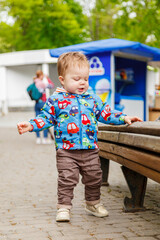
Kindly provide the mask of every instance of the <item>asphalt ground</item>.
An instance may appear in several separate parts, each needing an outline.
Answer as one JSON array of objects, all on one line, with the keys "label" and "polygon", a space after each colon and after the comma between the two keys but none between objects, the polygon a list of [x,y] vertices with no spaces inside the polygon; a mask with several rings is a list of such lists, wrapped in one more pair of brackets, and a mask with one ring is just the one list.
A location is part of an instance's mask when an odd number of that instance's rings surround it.
[{"label": "asphalt ground", "polygon": [[147,240],[160,239],[160,185],[151,180],[148,180],[147,188],[144,205],[148,209],[144,212],[130,213],[126,213],[122,212],[124,196],[130,196],[128,188],[118,163],[111,162],[110,167],[109,181],[110,185],[108,187],[104,186],[101,189],[101,196],[102,202],[109,212],[109,216],[104,218],[99,218],[86,214],[84,208],[85,204],[84,197],[84,187],[80,181],[75,189],[74,194],[73,207],[71,213],[71,221],[68,223],[57,223],[55,220],[56,215],[57,193],[57,175],[54,143],[50,145],[35,145],[35,133],[27,133],[21,136],[18,134],[16,126],[18,121],[28,120],[34,116],[33,112],[12,112],[5,116],[0,116],[0,240],[70,240],[110,240],[114,239],[119,240],[123,239],[128,240]]}]

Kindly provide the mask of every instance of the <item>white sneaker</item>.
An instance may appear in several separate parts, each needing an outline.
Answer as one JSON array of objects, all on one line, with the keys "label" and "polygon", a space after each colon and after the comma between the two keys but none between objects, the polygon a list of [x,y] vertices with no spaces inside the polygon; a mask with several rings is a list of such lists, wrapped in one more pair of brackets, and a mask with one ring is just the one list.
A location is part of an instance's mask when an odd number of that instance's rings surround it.
[{"label": "white sneaker", "polygon": [[41,144],[41,139],[38,137],[36,140],[36,144]]},{"label": "white sneaker", "polygon": [[108,212],[103,205],[104,204],[99,203],[95,205],[90,205],[86,204],[86,209],[85,207],[86,212],[87,212],[97,217],[104,217],[108,216]]},{"label": "white sneaker", "polygon": [[47,139],[47,144],[52,144],[53,142],[51,139]]},{"label": "white sneaker", "polygon": [[57,210],[57,214],[56,219],[57,222],[69,222],[70,220],[70,210],[69,209],[61,208]]},{"label": "white sneaker", "polygon": [[52,144],[53,140],[52,142],[51,140],[47,138],[43,138],[42,140],[42,144]]},{"label": "white sneaker", "polygon": [[42,140],[42,144],[47,144],[47,138],[43,138]]}]

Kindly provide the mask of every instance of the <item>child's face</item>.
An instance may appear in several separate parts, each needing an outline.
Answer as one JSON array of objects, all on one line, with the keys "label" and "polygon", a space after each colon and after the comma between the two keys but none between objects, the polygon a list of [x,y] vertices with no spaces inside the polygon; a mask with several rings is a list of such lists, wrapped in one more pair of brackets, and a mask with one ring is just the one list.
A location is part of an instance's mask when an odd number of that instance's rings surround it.
[{"label": "child's face", "polygon": [[76,94],[81,94],[85,93],[88,89],[89,85],[88,82],[89,74],[89,70],[88,66],[81,66],[75,65],[67,69],[65,74],[62,78],[62,76],[59,76],[59,79],[61,83],[65,90],[71,93]]}]

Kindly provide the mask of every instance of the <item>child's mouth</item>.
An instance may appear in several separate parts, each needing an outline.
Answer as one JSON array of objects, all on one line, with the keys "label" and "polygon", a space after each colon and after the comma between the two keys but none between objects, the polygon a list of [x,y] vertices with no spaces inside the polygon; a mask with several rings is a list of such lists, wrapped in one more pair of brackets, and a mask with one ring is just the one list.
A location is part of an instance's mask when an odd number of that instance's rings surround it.
[{"label": "child's mouth", "polygon": [[84,90],[84,88],[79,88],[79,90],[78,88],[79,92],[83,92]]}]

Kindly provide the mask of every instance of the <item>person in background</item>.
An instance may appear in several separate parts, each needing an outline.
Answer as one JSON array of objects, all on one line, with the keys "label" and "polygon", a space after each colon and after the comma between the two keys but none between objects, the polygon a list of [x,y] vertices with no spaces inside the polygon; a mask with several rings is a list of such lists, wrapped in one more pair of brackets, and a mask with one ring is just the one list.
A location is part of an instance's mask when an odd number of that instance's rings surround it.
[{"label": "person in background", "polygon": [[[46,88],[52,89],[53,87],[54,89],[54,84],[48,76],[44,75],[42,71],[41,70],[37,70],[36,75],[34,78],[34,80],[35,84],[39,91],[40,92],[42,93],[42,97],[38,100],[36,101],[35,106],[35,111],[37,117],[40,113],[46,101]],[[49,138],[48,140],[48,134],[49,130],[47,129],[46,128],[43,132],[43,137],[41,142],[40,133],[38,132],[36,132],[36,137],[37,135],[36,142],[38,144],[50,144],[52,142]],[[44,79],[45,77],[45,81],[43,81]],[[47,82],[46,80],[47,78]]]}]

